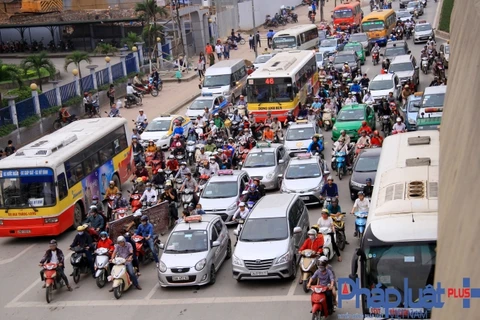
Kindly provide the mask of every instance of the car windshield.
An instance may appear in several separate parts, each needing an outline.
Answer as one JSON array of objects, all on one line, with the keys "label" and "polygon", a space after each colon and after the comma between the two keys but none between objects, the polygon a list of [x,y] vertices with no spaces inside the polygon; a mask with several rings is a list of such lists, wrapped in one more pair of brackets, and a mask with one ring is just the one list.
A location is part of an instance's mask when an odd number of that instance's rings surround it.
[{"label": "car windshield", "polygon": [[350,63],[355,62],[355,56],[351,54],[344,54],[340,55],[337,55],[334,60],[335,65],[336,64],[340,64],[342,63],[349,62]]},{"label": "car windshield", "polygon": [[415,27],[415,31],[428,31],[432,29],[431,25],[429,24],[417,24]]},{"label": "car windshield", "polygon": [[379,161],[379,156],[373,157],[369,157],[367,156],[363,157],[360,155],[357,162],[356,162],[354,170],[356,172],[376,172],[377,170],[378,165]]},{"label": "car windshield", "polygon": [[191,105],[189,107],[190,110],[202,110],[206,108],[211,108],[213,103],[212,104],[212,100],[207,100],[201,99],[203,100],[197,100],[193,101]]},{"label": "car windshield", "polygon": [[342,109],[339,113],[337,117],[338,122],[339,121],[359,121],[364,120],[364,110],[362,109]]},{"label": "car windshield", "polygon": [[450,52],[449,46],[445,46],[444,52],[446,53],[444,54],[449,54]]},{"label": "car windshield", "polygon": [[283,240],[288,238],[288,231],[287,222],[286,218],[250,218],[246,220],[246,221],[241,231],[240,241],[249,242],[259,242],[274,241]]},{"label": "car windshield", "polygon": [[324,58],[323,53],[317,53],[316,56],[316,61],[319,62],[324,60]]},{"label": "car windshield", "polygon": [[344,50],[351,50],[357,52],[362,51],[363,47],[361,44],[349,44],[344,47]]},{"label": "car windshield", "polygon": [[333,16],[335,18],[348,18],[353,16],[353,13],[351,9],[340,9],[342,10],[338,10],[334,11]]},{"label": "car windshield", "polygon": [[203,87],[214,87],[229,86],[231,83],[231,76],[227,74],[223,75],[206,75],[203,83]]},{"label": "car windshield", "polygon": [[293,36],[283,36],[279,37],[273,38],[273,50],[278,49],[291,48],[295,48],[297,45],[296,38]]},{"label": "car windshield", "polygon": [[396,13],[398,19],[399,18],[410,18],[411,16],[411,14],[409,12],[405,11],[400,11]]},{"label": "car windshield", "polygon": [[272,56],[268,55],[261,55],[257,57],[254,62],[256,64],[262,63],[266,63],[269,59],[271,59]]},{"label": "car windshield", "polygon": [[389,47],[385,49],[385,53],[384,55],[388,57],[393,57],[407,54],[406,50],[405,50],[404,46],[399,46],[397,47]]},{"label": "car windshield", "polygon": [[208,241],[207,232],[204,230],[186,230],[184,231],[177,231],[172,233],[165,248],[165,253],[180,254],[185,254],[199,252],[203,252],[208,250]]},{"label": "car windshield", "polygon": [[413,8],[418,6],[420,4],[417,2],[410,2],[407,4],[407,8]]},{"label": "car windshield", "polygon": [[209,182],[206,186],[202,194],[202,198],[214,199],[221,198],[227,198],[236,197],[239,191],[239,187],[236,181],[220,181],[216,182]]},{"label": "car windshield", "polygon": [[371,22],[366,22],[362,23],[362,30],[366,32],[373,31],[384,30],[385,28],[384,22],[382,21],[369,21]]},{"label": "car windshield", "polygon": [[409,102],[407,108],[407,112],[416,113],[420,110],[420,101],[418,100]]},{"label": "car windshield", "polygon": [[438,94],[434,94],[424,95],[422,102],[422,107],[444,107],[445,93],[440,93]]},{"label": "car windshield", "polygon": [[243,166],[245,168],[271,167],[276,165],[275,164],[275,154],[272,152],[252,152],[248,154],[248,155]]},{"label": "car windshield", "polygon": [[321,42],[320,47],[336,47],[337,45],[337,40],[335,39],[326,39]]},{"label": "car windshield", "polygon": [[404,281],[408,278],[408,286],[410,294],[408,295],[409,301],[417,301],[419,297],[419,293],[428,285],[434,285],[434,276],[436,261],[436,242],[426,243],[420,243],[416,242],[409,245],[403,245],[399,244],[373,247],[367,246],[365,252],[367,258],[365,268],[365,287],[372,288],[378,285],[383,289],[390,288],[400,290],[402,298],[406,296],[404,292]]},{"label": "car windshield", "polygon": [[388,90],[393,88],[393,81],[391,80],[375,80],[371,81],[369,86],[369,90],[373,91],[382,90]]},{"label": "car windshield", "polygon": [[313,178],[317,178],[321,177],[321,172],[318,163],[308,163],[304,164],[293,164],[289,166],[286,172],[285,178],[288,179],[298,179]]},{"label": "car windshield", "polygon": [[293,141],[306,140],[311,139],[315,132],[313,128],[293,128],[287,130],[287,134],[286,139],[288,141]]},{"label": "car windshield", "polygon": [[[293,100],[292,87],[292,83],[284,83],[284,81],[277,81],[280,83],[270,84],[261,84],[247,87],[247,98],[249,103],[257,103],[276,102],[280,104],[282,102],[289,102]],[[259,80],[259,83],[268,83],[269,79],[265,79],[263,80]]]},{"label": "car windshield", "polygon": [[394,72],[413,71],[414,71],[414,68],[411,62],[406,62],[402,63],[398,63],[390,64],[389,71],[389,73]]},{"label": "car windshield", "polygon": [[350,42],[363,42],[368,41],[368,37],[367,35],[362,33],[363,34],[352,34],[349,39]]},{"label": "car windshield", "polygon": [[156,120],[158,121],[153,121],[148,124],[145,130],[145,132],[153,132],[164,131],[168,131],[170,128],[171,121],[169,120]]},{"label": "car windshield", "polygon": [[[53,170],[48,168],[23,168],[21,169],[16,169],[0,170],[0,208],[11,208],[46,207],[56,205],[56,191]],[[30,211],[25,211],[25,215],[29,215]],[[37,209],[31,209],[35,211]]]}]

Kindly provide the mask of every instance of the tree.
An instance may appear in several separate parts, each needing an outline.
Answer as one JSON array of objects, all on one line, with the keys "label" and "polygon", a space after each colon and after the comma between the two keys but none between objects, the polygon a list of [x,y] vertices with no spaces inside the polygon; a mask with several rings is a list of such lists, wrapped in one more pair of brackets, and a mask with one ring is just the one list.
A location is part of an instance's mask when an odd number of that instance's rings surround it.
[{"label": "tree", "polygon": [[80,79],[82,78],[80,66],[81,62],[84,62],[91,63],[91,60],[87,52],[77,51],[75,51],[65,57],[65,63],[64,67],[65,71],[69,71],[68,70],[69,65],[74,64],[78,71],[79,71],[79,75]]},{"label": "tree", "polygon": [[118,51],[118,49],[108,43],[99,43],[94,51],[96,53],[102,54],[105,55],[112,54]]},{"label": "tree", "polygon": [[141,42],[142,40],[142,38],[134,32],[128,32],[127,36],[121,40],[123,45],[127,44],[128,48],[132,48],[135,44],[137,42]]},{"label": "tree", "polygon": [[13,82],[17,82],[18,86],[22,86],[23,84],[21,77],[20,71],[21,71],[16,65],[10,64],[4,64],[2,60],[0,60],[0,82],[8,81]]},{"label": "tree", "polygon": [[30,55],[21,62],[21,67],[26,74],[28,70],[32,70],[36,73],[40,90],[43,91],[41,79],[42,75],[41,71],[42,69],[46,70],[49,74],[50,78],[54,77],[56,69],[52,61],[48,58],[46,50],[37,54]]}]

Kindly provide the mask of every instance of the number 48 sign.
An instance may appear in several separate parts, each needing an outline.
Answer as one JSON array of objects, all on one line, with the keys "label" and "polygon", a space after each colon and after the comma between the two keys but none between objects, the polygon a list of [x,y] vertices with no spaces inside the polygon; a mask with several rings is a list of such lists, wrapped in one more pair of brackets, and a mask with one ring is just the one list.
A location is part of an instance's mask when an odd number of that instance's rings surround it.
[{"label": "number 48 sign", "polygon": [[272,85],[274,84],[274,78],[268,78],[265,80],[265,84]]}]

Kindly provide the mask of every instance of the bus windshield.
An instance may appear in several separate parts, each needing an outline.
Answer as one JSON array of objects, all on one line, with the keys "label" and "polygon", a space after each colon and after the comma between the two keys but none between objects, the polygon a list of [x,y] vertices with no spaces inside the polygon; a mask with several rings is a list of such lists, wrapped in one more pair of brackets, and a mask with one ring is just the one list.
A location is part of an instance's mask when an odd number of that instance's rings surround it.
[{"label": "bus windshield", "polygon": [[[249,86],[247,89],[247,95],[249,103],[255,103],[278,102],[276,103],[285,102],[289,102],[293,100],[292,87],[291,83],[277,83],[279,84],[267,85],[259,85]],[[265,79],[264,83],[266,81],[269,79]],[[260,83],[263,81],[259,81]]]},{"label": "bus windshield", "polygon": [[433,285],[436,257],[436,242],[432,241],[427,243],[414,243],[407,245],[394,244],[390,245],[374,247],[366,247],[365,254],[367,258],[365,267],[366,287],[372,288],[379,284],[384,288],[395,288],[401,292],[402,298],[405,297],[404,290],[404,279],[408,279],[408,286],[413,297],[408,297],[414,302],[418,298],[419,290],[424,288],[428,285]]},{"label": "bus windshield", "polygon": [[296,39],[294,36],[281,36],[283,37],[279,37],[273,38],[273,49],[279,49],[290,48],[294,48],[297,46]]},{"label": "bus windshield", "polygon": [[5,209],[14,208],[42,207],[46,207],[55,205],[56,201],[55,184],[54,179],[53,170],[48,168],[24,168],[20,169],[0,170],[0,207]]},{"label": "bus windshield", "polygon": [[333,16],[333,18],[348,18],[353,16],[353,11],[350,9],[342,9],[334,11]]},{"label": "bus windshield", "polygon": [[363,31],[367,32],[372,31],[376,31],[383,30],[385,29],[385,25],[383,21],[370,21],[362,23],[362,27]]},{"label": "bus windshield", "polygon": [[444,105],[445,94],[443,93],[440,93],[436,94],[431,94],[423,96],[422,107],[443,107]]}]

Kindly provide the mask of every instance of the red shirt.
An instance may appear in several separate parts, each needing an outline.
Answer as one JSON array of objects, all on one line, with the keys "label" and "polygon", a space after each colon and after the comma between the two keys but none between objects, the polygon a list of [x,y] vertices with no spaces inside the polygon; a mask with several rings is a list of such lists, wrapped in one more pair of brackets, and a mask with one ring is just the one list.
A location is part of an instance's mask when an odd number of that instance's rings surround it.
[{"label": "red shirt", "polygon": [[170,170],[172,171],[177,170],[178,166],[178,161],[175,159],[171,160],[168,160],[166,164],[166,167]]},{"label": "red shirt", "polygon": [[307,238],[302,246],[300,247],[299,251],[301,251],[309,249],[314,251],[320,253],[323,251],[324,240],[323,235],[318,235],[316,239],[313,241],[309,238]]},{"label": "red shirt", "polygon": [[382,147],[383,142],[383,138],[379,136],[377,137],[373,136],[370,140],[371,140],[371,144],[377,146]]},{"label": "red shirt", "polygon": [[100,239],[97,244],[97,248],[104,248],[108,249],[110,253],[112,253],[114,248],[114,246],[113,242],[110,238],[106,238],[106,240],[104,240]]},{"label": "red shirt", "polygon": [[370,135],[372,133],[372,129],[367,125],[365,126],[361,126],[358,131],[359,135],[362,131],[366,131],[367,135]]}]

